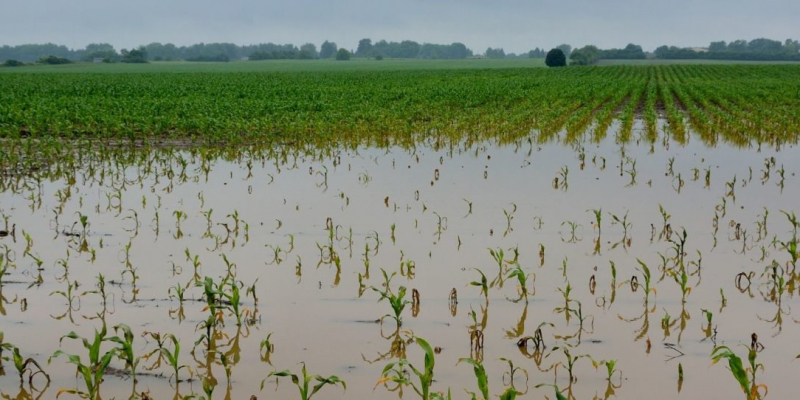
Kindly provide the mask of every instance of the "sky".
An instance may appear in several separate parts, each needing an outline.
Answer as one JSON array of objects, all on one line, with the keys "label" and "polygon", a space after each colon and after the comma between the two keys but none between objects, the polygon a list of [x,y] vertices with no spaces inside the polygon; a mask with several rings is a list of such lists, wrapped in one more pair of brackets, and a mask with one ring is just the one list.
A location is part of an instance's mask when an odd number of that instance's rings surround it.
[{"label": "sky", "polygon": [[721,40],[752,39],[764,37],[783,41],[788,38],[800,39],[800,0],[401,0],[134,0],[0,0],[0,45],[50,42],[82,49],[86,44],[102,42],[113,44],[118,49],[156,42],[186,45],[203,42],[232,42],[240,45],[265,42],[301,44],[309,42],[319,46],[325,39],[335,42],[341,47],[355,49],[360,38],[443,43],[461,42],[480,54],[488,47],[502,47],[507,52],[521,53],[537,47],[551,48],[565,42],[577,48],[591,43],[602,48],[623,47],[629,43],[641,44],[647,52],[663,44],[691,47],[707,46],[711,41]]}]

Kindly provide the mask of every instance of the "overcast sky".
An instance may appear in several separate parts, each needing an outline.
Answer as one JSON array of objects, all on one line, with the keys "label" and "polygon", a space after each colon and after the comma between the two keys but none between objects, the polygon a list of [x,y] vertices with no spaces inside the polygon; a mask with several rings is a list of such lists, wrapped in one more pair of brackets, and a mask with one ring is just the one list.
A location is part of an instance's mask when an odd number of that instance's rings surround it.
[{"label": "overcast sky", "polygon": [[524,52],[536,47],[550,48],[564,42],[577,47],[592,43],[603,48],[622,47],[631,42],[642,45],[648,52],[663,44],[686,46],[706,46],[713,40],[751,39],[764,37],[781,40],[788,38],[800,39],[800,0],[401,0],[126,0],[0,0],[0,43],[10,45],[51,42],[79,49],[92,42],[109,42],[118,48],[128,48],[156,41],[184,45],[202,42],[231,42],[242,45],[265,42],[302,44],[308,42],[319,44],[326,39],[336,42],[340,47],[355,48],[359,39],[364,38],[442,43],[462,42],[477,52],[483,52],[488,47],[502,47],[508,52]]}]

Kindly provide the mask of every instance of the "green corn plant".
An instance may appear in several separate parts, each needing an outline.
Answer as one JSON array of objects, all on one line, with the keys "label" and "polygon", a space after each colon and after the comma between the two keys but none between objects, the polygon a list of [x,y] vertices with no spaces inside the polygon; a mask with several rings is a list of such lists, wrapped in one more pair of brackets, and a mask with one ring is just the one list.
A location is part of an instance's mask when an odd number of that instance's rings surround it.
[{"label": "green corn plant", "polygon": [[380,294],[379,303],[385,299],[388,300],[393,311],[393,314],[388,314],[382,317],[381,321],[388,317],[393,318],[397,324],[398,328],[402,326],[402,313],[406,305],[412,302],[404,299],[407,291],[406,287],[400,286],[396,294],[391,289],[391,279],[397,274],[393,272],[390,276],[384,269],[381,269],[384,279],[384,283],[385,291],[376,287],[371,287],[372,290]]},{"label": "green corn plant", "polygon": [[763,399],[768,394],[768,387],[764,384],[757,383],[757,372],[759,369],[764,370],[763,364],[757,363],[756,359],[760,344],[757,341],[757,336],[753,333],[753,342],[748,349],[748,357],[749,367],[744,366],[742,359],[738,356],[727,346],[715,346],[711,353],[712,365],[724,359],[728,360],[728,366],[733,376],[739,384],[742,391],[745,395],[747,400],[756,400]]},{"label": "green corn plant", "polygon": [[136,382],[136,369],[140,360],[138,357],[135,357],[133,347],[134,336],[129,326],[125,324],[120,324],[114,327],[115,333],[122,331],[123,335],[122,337],[116,336],[106,339],[119,345],[117,349],[116,354],[117,358],[125,362],[125,366],[129,371],[135,384]]},{"label": "green corn plant", "polygon": [[[261,390],[263,390],[266,380],[273,376],[279,377],[290,377],[293,383],[297,386],[301,400],[309,400],[326,385],[330,385],[335,386],[340,384],[346,392],[346,382],[335,375],[325,377],[318,375],[312,375],[308,374],[305,363],[302,363],[302,375],[299,376],[288,370],[277,372],[272,372],[261,382]],[[302,383],[299,381],[302,377]]]},{"label": "green corn plant", "polygon": [[505,276],[506,270],[505,265],[506,263],[503,249],[499,248],[495,249],[488,249],[490,254],[497,264],[498,268],[498,274],[496,278],[491,282],[490,287],[499,286],[501,289],[503,285],[503,277]]},{"label": "green corn plant", "polygon": [[568,400],[566,396],[564,396],[558,386],[553,384],[539,384],[535,386],[535,388],[539,388],[547,386],[547,387],[551,387],[555,390],[554,391],[556,397],[556,400]]},{"label": "green corn plant", "polygon": [[[24,376],[28,373],[28,382],[31,387],[33,386],[33,379],[40,374],[44,376],[49,384],[50,380],[49,375],[45,372],[37,361],[32,358],[24,358],[20,353],[19,348],[10,343],[4,342],[4,336],[3,332],[0,332],[0,363],[3,361],[12,361],[13,365],[19,376],[20,382],[20,386],[22,386],[24,381]],[[11,352],[11,357],[3,356],[1,352],[6,351]],[[0,366],[0,372],[4,369]]]},{"label": "green corn plant", "polygon": [[[181,383],[179,372],[183,369],[187,369],[192,376],[192,371],[188,366],[180,364],[180,356],[181,348],[179,339],[170,333],[164,334],[153,332],[144,332],[142,336],[149,336],[155,340],[158,347],[151,352],[143,356],[144,360],[148,360],[155,355],[157,355],[156,361],[147,369],[152,370],[160,366],[162,360],[166,362],[168,366],[172,369],[172,374],[169,378],[170,380],[174,377],[176,384]],[[171,352],[167,346],[167,340],[172,342],[173,347]]]},{"label": "green corn plant", "polygon": [[[553,368],[557,368],[559,365],[564,367],[568,371],[570,383],[576,381],[574,374],[574,367],[578,360],[583,358],[587,358],[591,359],[590,355],[582,355],[572,356],[567,346],[564,347],[554,347],[552,351],[554,352],[560,349],[563,353],[565,357],[566,363],[560,361],[554,364]],[[551,352],[548,356],[553,353]]]},{"label": "green corn plant", "polygon": [[[488,381],[487,375],[484,367],[480,361],[477,361],[471,358],[460,358],[457,363],[458,364],[462,362],[469,364],[473,367],[474,372],[477,382],[478,388],[484,400],[489,400],[490,398],[489,394]],[[473,400],[477,400],[476,393],[467,391],[468,394],[470,394]]]},{"label": "green corn plant", "polygon": [[535,281],[535,276],[533,273],[527,274],[524,272],[518,262],[513,262],[514,268],[511,270],[506,278],[507,279],[517,278],[519,286],[518,289],[519,294],[519,298],[511,301],[518,302],[524,299],[527,304],[528,300],[528,292],[527,283],[529,276]]},{"label": "green corn plant", "polygon": [[[439,400],[444,398],[442,394],[436,393],[431,393],[431,388],[434,376],[435,358],[434,350],[426,340],[417,337],[413,340],[421,347],[425,354],[424,361],[424,368],[421,370],[410,363],[406,358],[402,358],[398,361],[387,364],[383,369],[381,377],[376,386],[390,382],[396,383],[401,386],[409,385],[420,396],[421,400]],[[419,384],[416,384],[408,378],[411,376],[407,373],[406,368],[410,369],[412,374],[417,377]],[[448,392],[448,399],[451,397]]]},{"label": "green corn plant", "polygon": [[479,268],[474,268],[481,276],[480,281],[473,281],[469,283],[469,285],[479,287],[481,288],[480,294],[484,296],[486,304],[489,302],[488,297],[488,290],[489,292],[488,280],[484,273]]},{"label": "green corn plant", "polygon": [[104,323],[100,331],[95,329],[94,337],[91,343],[89,339],[78,336],[75,332],[71,332],[61,338],[60,342],[66,339],[80,340],[88,353],[87,363],[84,364],[82,358],[78,355],[71,355],[66,353],[61,350],[57,350],[48,360],[49,365],[54,358],[64,355],[68,358],[68,363],[76,365],[76,374],[82,378],[86,387],[86,392],[79,389],[62,389],[57,392],[57,398],[62,394],[72,394],[88,400],[98,400],[100,396],[100,388],[106,369],[119,350],[115,348],[102,353],[102,344],[106,341],[107,329]]},{"label": "green corn plant", "polygon": [[614,359],[610,360],[602,360],[598,362],[592,360],[593,365],[597,370],[601,366],[605,366],[607,374],[606,380],[610,382],[615,374],[619,371],[620,379],[621,381],[621,372],[616,368],[617,360]]}]

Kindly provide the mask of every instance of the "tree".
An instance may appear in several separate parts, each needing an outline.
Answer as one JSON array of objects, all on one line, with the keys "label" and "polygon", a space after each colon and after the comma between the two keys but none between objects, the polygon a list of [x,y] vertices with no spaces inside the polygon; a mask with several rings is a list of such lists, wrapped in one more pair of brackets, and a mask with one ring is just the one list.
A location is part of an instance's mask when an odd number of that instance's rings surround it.
[{"label": "tree", "polygon": [[120,61],[124,63],[147,63],[148,58],[146,49],[143,46],[138,49],[133,49],[129,51],[123,49],[121,52],[122,56]]},{"label": "tree", "polygon": [[301,56],[298,56],[298,58],[317,58],[319,55],[317,50],[316,45],[315,45],[311,43],[306,43],[300,47],[300,50]]},{"label": "tree", "polygon": [[565,57],[569,57],[571,53],[572,49],[572,47],[568,44],[562,44],[556,47],[556,48],[561,50],[563,53]]},{"label": "tree", "polygon": [[485,57],[491,59],[501,59],[505,58],[505,53],[503,49],[501,48],[494,49],[490,47],[486,49],[485,56]]},{"label": "tree", "polygon": [[566,66],[566,57],[564,53],[561,49],[556,48],[549,51],[546,56],[545,60],[545,64],[549,67],[562,67]]},{"label": "tree", "polygon": [[571,65],[583,65],[583,66],[595,64],[599,60],[600,54],[600,50],[596,46],[588,45],[580,49],[577,49],[572,52],[570,56],[571,61]]},{"label": "tree", "polygon": [[319,55],[321,59],[326,59],[331,58],[335,55],[337,51],[337,47],[336,43],[330,42],[326,40],[321,46]]},{"label": "tree", "polygon": [[22,62],[16,60],[10,59],[8,60],[6,60],[2,65],[2,66],[7,67],[18,67],[26,65]]},{"label": "tree", "polygon": [[350,60],[351,57],[351,53],[347,50],[343,48],[339,48],[336,54],[336,60],[339,61],[345,61]]},{"label": "tree", "polygon": [[361,57],[367,57],[371,55],[373,48],[372,41],[368,38],[360,39],[355,55]]}]

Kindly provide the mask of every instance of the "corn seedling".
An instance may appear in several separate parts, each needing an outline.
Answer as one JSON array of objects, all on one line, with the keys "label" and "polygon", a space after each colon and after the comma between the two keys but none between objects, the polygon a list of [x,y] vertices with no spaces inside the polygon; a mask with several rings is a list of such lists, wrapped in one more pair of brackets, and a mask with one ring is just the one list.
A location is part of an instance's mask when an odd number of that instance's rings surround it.
[{"label": "corn seedling", "polygon": [[[4,342],[4,336],[3,332],[0,332],[0,364],[4,361],[11,361],[19,377],[21,387],[23,384],[25,375],[28,374],[28,383],[31,388],[33,388],[33,380],[38,374],[44,376],[48,383],[50,382],[50,376],[43,370],[38,362],[32,358],[24,358],[20,353],[19,348],[10,343]],[[11,357],[3,356],[1,352],[6,351],[11,352]],[[4,369],[0,366],[0,373]]]},{"label": "corn seedling", "polygon": [[412,303],[404,298],[407,290],[405,286],[400,286],[396,294],[391,290],[391,279],[397,274],[393,272],[390,276],[385,270],[381,269],[384,279],[383,290],[373,286],[371,289],[380,294],[379,303],[385,299],[389,301],[393,314],[387,314],[381,318],[381,321],[388,317],[393,318],[395,321],[398,327],[402,326],[402,313],[406,305]]},{"label": "corn seedling", "polygon": [[[156,341],[158,348],[143,356],[144,360],[148,360],[156,354],[157,358],[150,367],[146,369],[153,370],[161,365],[162,361],[166,362],[168,366],[172,369],[172,374],[169,378],[170,380],[174,378],[176,385],[181,382],[179,374],[180,370],[187,369],[192,376],[192,370],[187,365],[180,365],[180,354],[181,350],[180,341],[172,333],[162,334],[154,332],[144,332],[142,336],[149,336]],[[167,341],[171,341],[173,346],[171,351],[167,346]]]},{"label": "corn seedling", "polygon": [[326,385],[330,385],[335,386],[340,384],[346,391],[346,382],[335,375],[325,377],[318,375],[309,375],[306,369],[305,363],[302,363],[302,375],[299,376],[288,370],[277,372],[272,372],[262,381],[261,386],[262,391],[267,378],[268,379],[273,376],[278,377],[290,377],[293,383],[297,386],[301,400],[309,400]]},{"label": "corn seedling", "polygon": [[85,385],[85,391],[78,389],[61,389],[57,394],[57,398],[62,394],[72,394],[88,400],[95,400],[99,399],[100,393],[100,387],[106,370],[112,360],[118,353],[118,348],[113,348],[103,353],[101,348],[103,343],[110,339],[106,337],[107,331],[106,326],[104,323],[100,331],[95,329],[94,337],[91,341],[87,338],[80,337],[75,332],[71,332],[61,338],[60,343],[64,339],[80,340],[83,344],[84,348],[88,351],[88,358],[85,365],[80,355],[71,355],[66,353],[61,350],[57,350],[48,361],[48,365],[55,358],[64,355],[68,358],[68,362],[76,366],[76,375],[82,377]]},{"label": "corn seedling", "polygon": [[712,365],[726,358],[731,373],[738,383],[747,400],[756,400],[763,399],[768,394],[768,387],[764,384],[757,383],[757,372],[760,368],[764,372],[764,365],[757,362],[757,355],[762,346],[757,340],[757,335],[753,333],[752,338],[751,346],[747,348],[748,352],[747,358],[749,365],[745,367],[741,358],[737,355],[727,346],[715,346],[711,353]]},{"label": "corn seedling", "polygon": [[[414,366],[405,358],[400,359],[399,361],[390,363],[385,366],[381,375],[381,379],[377,382],[376,387],[382,384],[386,385],[389,381],[396,384],[400,387],[408,385],[420,396],[421,400],[434,400],[443,398],[441,394],[431,393],[431,388],[434,378],[435,356],[434,351],[427,341],[421,338],[414,338],[414,342],[418,344],[425,354],[424,359],[424,368],[421,370]],[[407,367],[420,382],[417,384],[410,380],[410,375],[407,371]]]}]

